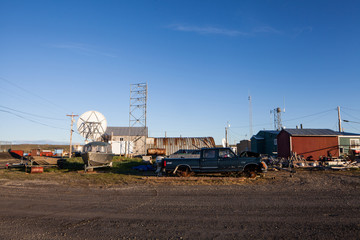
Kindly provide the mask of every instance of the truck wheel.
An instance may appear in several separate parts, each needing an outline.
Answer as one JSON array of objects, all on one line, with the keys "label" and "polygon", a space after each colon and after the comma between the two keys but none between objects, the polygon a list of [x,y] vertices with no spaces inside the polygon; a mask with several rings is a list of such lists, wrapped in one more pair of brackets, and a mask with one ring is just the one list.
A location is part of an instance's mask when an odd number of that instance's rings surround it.
[{"label": "truck wheel", "polygon": [[247,174],[249,178],[256,178],[257,174],[255,170],[250,170]]},{"label": "truck wheel", "polygon": [[182,168],[177,170],[176,173],[177,176],[182,177],[187,177],[191,176],[191,172],[187,166],[186,168]]}]

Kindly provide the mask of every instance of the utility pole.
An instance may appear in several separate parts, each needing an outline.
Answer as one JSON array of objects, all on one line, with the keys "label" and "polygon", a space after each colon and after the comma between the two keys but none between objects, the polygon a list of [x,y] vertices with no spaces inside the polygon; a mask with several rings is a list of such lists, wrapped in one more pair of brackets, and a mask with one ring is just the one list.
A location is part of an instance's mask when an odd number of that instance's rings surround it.
[{"label": "utility pole", "polygon": [[227,122],[227,124],[225,128],[225,136],[226,142],[225,147],[228,147],[228,129],[230,126],[229,122]]},{"label": "utility pole", "polygon": [[71,117],[71,124],[70,139],[70,145],[69,154],[69,158],[71,158],[72,154],[72,137],[73,129],[74,117],[80,116],[78,115],[70,114],[72,115],[65,115]]},{"label": "utility pole", "polygon": [[340,108],[340,106],[337,107],[338,113],[338,120],[339,132],[342,132],[341,123]]}]

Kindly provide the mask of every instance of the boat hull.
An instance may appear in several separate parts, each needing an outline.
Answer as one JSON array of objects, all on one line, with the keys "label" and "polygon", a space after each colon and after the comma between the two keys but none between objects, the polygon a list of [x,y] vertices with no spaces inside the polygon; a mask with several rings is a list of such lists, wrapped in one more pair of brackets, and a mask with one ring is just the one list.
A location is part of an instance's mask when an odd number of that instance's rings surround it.
[{"label": "boat hull", "polygon": [[114,154],[110,153],[92,152],[86,152],[81,154],[82,158],[84,162],[87,166],[92,167],[109,166],[112,161]]}]

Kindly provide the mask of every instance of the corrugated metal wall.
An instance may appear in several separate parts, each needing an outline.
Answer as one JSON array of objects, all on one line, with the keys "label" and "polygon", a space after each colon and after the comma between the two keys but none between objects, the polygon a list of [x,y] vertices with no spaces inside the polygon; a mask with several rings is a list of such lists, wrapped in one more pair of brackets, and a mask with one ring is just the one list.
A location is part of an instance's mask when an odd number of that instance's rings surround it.
[{"label": "corrugated metal wall", "polygon": [[305,159],[311,155],[314,160],[318,160],[320,156],[328,156],[329,153],[334,157],[338,157],[339,153],[337,136],[290,136],[287,132],[283,131],[277,136],[278,142],[278,157],[284,157],[286,158],[291,157],[291,152],[295,153],[298,155],[303,155]]},{"label": "corrugated metal wall", "polygon": [[297,153],[298,155],[302,155],[306,158],[312,156],[314,160],[318,160],[320,156],[328,156],[329,153],[334,157],[339,157],[339,152],[338,141],[337,136],[292,136],[292,151]]},{"label": "corrugated metal wall", "polygon": [[166,149],[166,155],[169,155],[181,149],[193,149],[208,148],[215,147],[215,142],[213,138],[211,137],[186,137],[182,138],[154,138],[149,141],[148,140],[147,149],[154,148]]}]

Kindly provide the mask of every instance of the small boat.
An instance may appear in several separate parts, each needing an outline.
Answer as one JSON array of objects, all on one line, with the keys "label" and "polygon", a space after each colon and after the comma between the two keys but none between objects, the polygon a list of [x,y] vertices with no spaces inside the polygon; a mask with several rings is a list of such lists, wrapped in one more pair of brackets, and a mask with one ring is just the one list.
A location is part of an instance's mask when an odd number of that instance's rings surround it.
[{"label": "small boat", "polygon": [[111,149],[112,149],[110,144],[105,142],[90,142],[84,146],[83,151],[81,155],[83,160],[85,164],[85,170],[100,167],[104,167],[111,166],[114,154],[113,154]]}]

